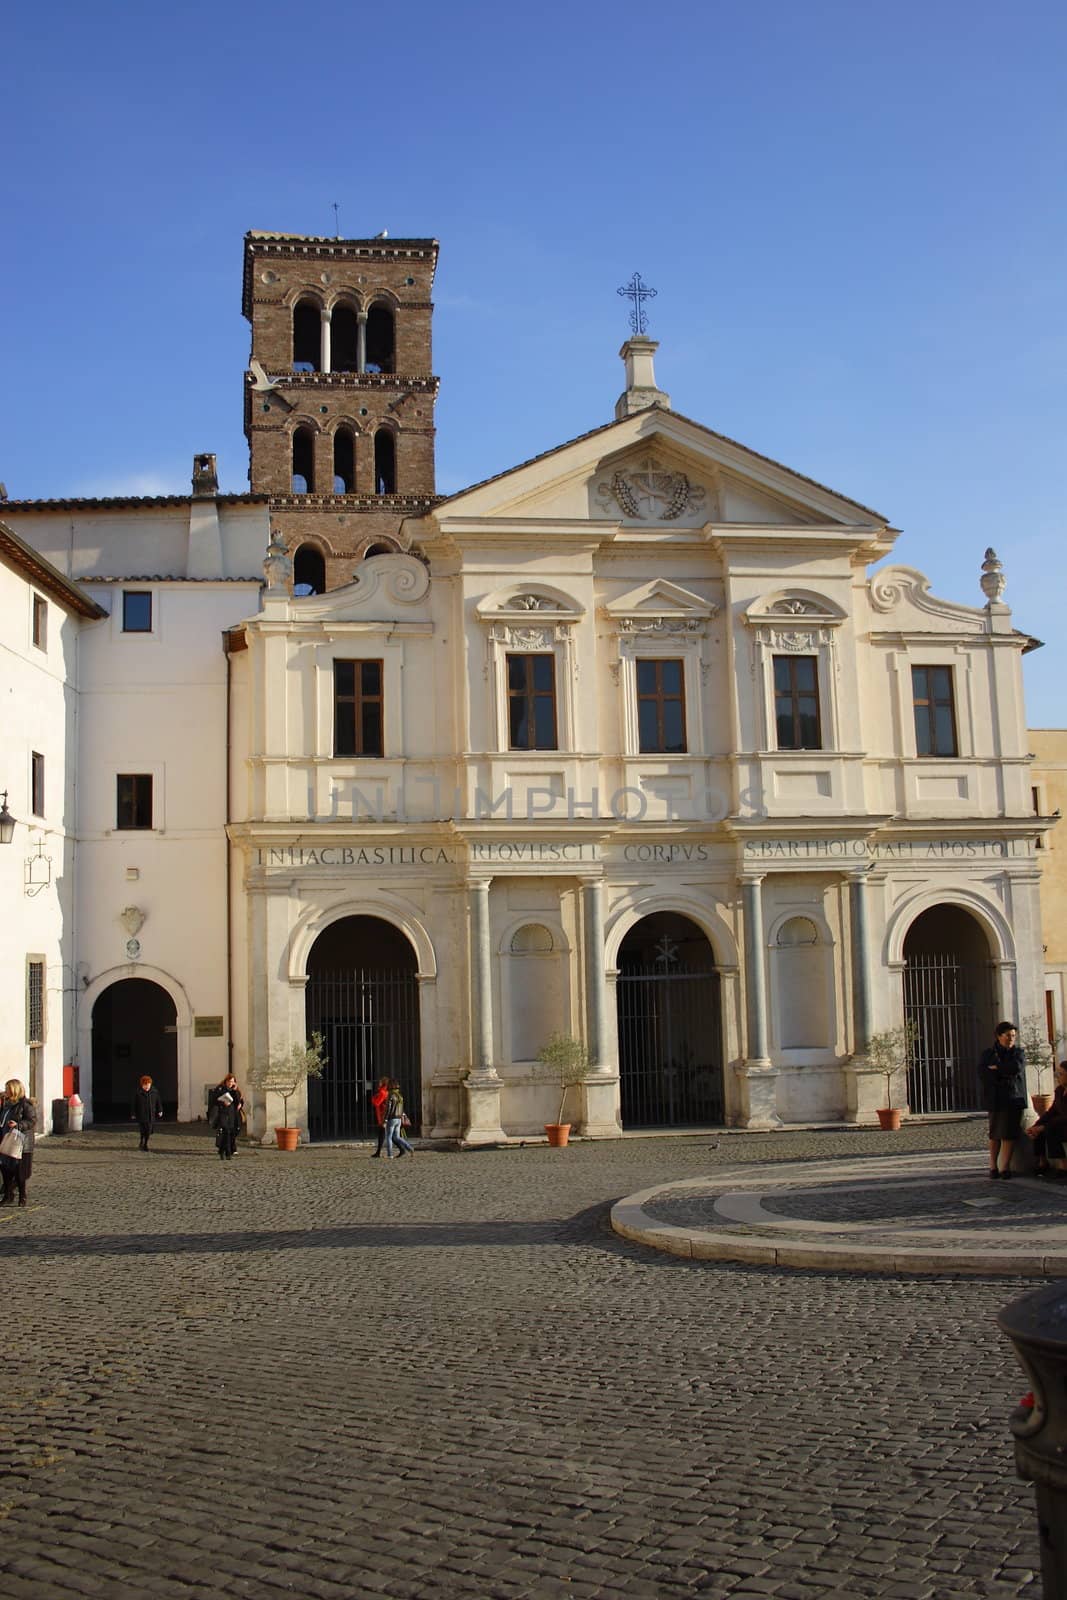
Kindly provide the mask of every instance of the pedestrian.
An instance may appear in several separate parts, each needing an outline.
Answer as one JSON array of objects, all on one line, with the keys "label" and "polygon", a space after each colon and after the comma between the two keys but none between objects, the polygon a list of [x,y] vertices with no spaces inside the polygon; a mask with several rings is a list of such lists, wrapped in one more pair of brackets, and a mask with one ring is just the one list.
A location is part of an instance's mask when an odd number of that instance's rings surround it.
[{"label": "pedestrian", "polygon": [[221,1160],[231,1160],[235,1150],[239,1113],[236,1101],[230,1092],[223,1090],[216,1099],[209,1113],[209,1123],[216,1129],[216,1146]]},{"label": "pedestrian", "polygon": [[244,1116],[244,1098],[233,1072],[228,1072],[220,1083],[212,1088],[209,1094],[208,1113],[209,1124],[218,1130],[220,1122],[212,1116],[215,1107],[224,1095],[228,1095],[234,1109],[232,1117],[228,1115],[224,1120],[227,1136],[227,1149],[225,1158],[232,1158],[237,1152],[237,1139]]},{"label": "pedestrian", "polygon": [[411,1123],[404,1110],[404,1101],[399,1082],[392,1079],[389,1083],[389,1091],[385,1106],[385,1125],[386,1129],[384,1151],[386,1157],[392,1159],[394,1143],[397,1148],[398,1158],[402,1158],[405,1152],[413,1156],[415,1152],[413,1147],[401,1131]]},{"label": "pedestrian", "polygon": [[1026,1106],[1026,1074],[1024,1053],[1016,1043],[1017,1031],[1014,1022],[1002,1021],[995,1026],[995,1043],[983,1052],[978,1067],[980,1086],[989,1116],[988,1130],[991,1179],[1009,1179],[1013,1146],[1021,1131],[1022,1114]]},{"label": "pedestrian", "polygon": [[140,1078],[138,1086],[134,1094],[131,1115],[131,1120],[136,1120],[140,1130],[139,1150],[148,1151],[149,1141],[155,1122],[163,1117],[163,1111],[161,1097],[150,1076],[145,1075]]},{"label": "pedestrian", "polygon": [[1054,1181],[1067,1182],[1067,1059],[1056,1066],[1053,1103],[1027,1131],[1027,1136],[1033,1140],[1037,1176]]},{"label": "pedestrian", "polygon": [[375,1115],[378,1130],[377,1139],[377,1147],[374,1153],[376,1158],[381,1156],[385,1142],[386,1132],[385,1110],[389,1095],[390,1081],[388,1077],[380,1077],[376,1087],[370,1094],[370,1103]]},{"label": "pedestrian", "polygon": [[32,1160],[37,1114],[35,1103],[27,1097],[24,1086],[19,1080],[11,1079],[5,1084],[3,1100],[0,1104],[0,1175],[2,1179],[2,1196],[0,1204],[13,1202],[16,1185],[18,1190],[18,1206],[23,1207],[27,1205],[26,1190],[32,1171]]}]

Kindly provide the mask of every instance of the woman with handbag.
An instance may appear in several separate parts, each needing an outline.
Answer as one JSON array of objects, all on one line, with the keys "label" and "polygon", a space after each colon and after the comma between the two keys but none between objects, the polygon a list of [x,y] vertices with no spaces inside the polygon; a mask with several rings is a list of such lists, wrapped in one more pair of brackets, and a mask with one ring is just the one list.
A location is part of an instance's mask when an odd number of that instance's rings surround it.
[{"label": "woman with handbag", "polygon": [[399,1082],[393,1079],[389,1086],[389,1093],[385,1108],[385,1123],[386,1133],[384,1151],[386,1158],[392,1158],[394,1143],[399,1157],[406,1153],[414,1156],[415,1150],[401,1130],[410,1126],[410,1120],[405,1113],[403,1097]]},{"label": "woman with handbag", "polygon": [[24,1086],[19,1080],[11,1079],[5,1084],[3,1101],[0,1105],[0,1172],[2,1176],[3,1192],[0,1204],[10,1203],[14,1198],[14,1192],[17,1183],[19,1206],[27,1206],[26,1187],[32,1172],[32,1156],[37,1115],[35,1105],[26,1095]]}]

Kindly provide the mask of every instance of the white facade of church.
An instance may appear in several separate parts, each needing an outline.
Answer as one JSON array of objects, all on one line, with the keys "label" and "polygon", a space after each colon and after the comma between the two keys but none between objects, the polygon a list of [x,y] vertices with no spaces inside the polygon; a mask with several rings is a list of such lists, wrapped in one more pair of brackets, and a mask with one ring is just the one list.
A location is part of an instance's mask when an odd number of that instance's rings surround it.
[{"label": "white facade of church", "polygon": [[[639,1127],[871,1121],[888,1088],[865,1060],[867,1038],[908,1018],[916,1025],[916,1058],[888,1089],[920,1112],[973,1106],[974,1056],[996,1017],[1040,1012],[1044,991],[1036,840],[1045,824],[1032,814],[1020,657],[1035,641],[1014,629],[997,561],[987,559],[980,606],[940,600],[911,566],[879,566],[897,537],[881,516],[670,410],[652,375],[651,341],[624,346],[628,382],[614,422],[407,520],[399,553],[369,556],[347,586],[294,597],[291,554],[272,536],[262,496],[217,496],[204,476],[192,498],[156,503],[9,503],[3,520],[103,613],[63,624],[78,640],[56,664],[43,718],[70,771],[60,806],[35,820],[28,790],[5,775],[20,829],[0,854],[7,904],[2,1015],[22,1017],[25,955],[50,943],[60,1003],[34,1088],[46,1103],[61,1092],[61,1065],[76,1062],[90,1117],[119,1116],[140,1071],[153,1072],[179,1119],[201,1115],[206,1085],[319,1030],[331,1063],[293,1108],[312,1138],[358,1137],[367,1130],[366,1087],[383,1073],[401,1078],[422,1135],[477,1143],[538,1134],[557,1108],[535,1058],[553,1032],[584,1039],[592,1062],[569,1117],[590,1138]],[[35,898],[21,893],[32,820],[64,866]],[[5,576],[4,629],[21,641],[33,575]],[[5,705],[20,702],[32,661],[24,641],[5,658]],[[35,726],[24,717],[5,741],[26,774]],[[282,1107],[258,1103],[255,1129],[267,1136]]]}]

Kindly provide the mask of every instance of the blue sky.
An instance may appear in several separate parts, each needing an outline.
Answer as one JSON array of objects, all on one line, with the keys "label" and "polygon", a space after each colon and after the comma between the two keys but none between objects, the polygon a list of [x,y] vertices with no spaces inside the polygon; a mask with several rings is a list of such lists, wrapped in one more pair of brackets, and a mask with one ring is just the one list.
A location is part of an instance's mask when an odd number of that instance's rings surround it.
[{"label": "blue sky", "polygon": [[3,478],[12,497],[184,491],[194,450],[216,450],[225,488],[247,486],[240,402],[249,335],[240,313],[241,238],[248,227],[330,234],[336,200],[344,235],[435,236],[442,242],[435,315],[439,489],[448,493],[608,420],[621,385],[627,305],[614,292],[637,269],[657,290],[649,330],[661,342],[656,375],[677,409],[887,514],[902,531],[894,559],[923,568],[944,596],[978,605],[981,555],[993,543],[1004,562],[1017,625],[1047,641],[1027,662],[1029,719],[1037,727],[1066,724],[1067,647],[1059,636],[1064,538],[1067,9],[1057,0],[992,5],[988,0],[895,0],[895,4],[583,0],[527,8],[473,3],[298,7],[273,0],[160,8],[58,0],[9,19],[5,50],[5,165]]}]

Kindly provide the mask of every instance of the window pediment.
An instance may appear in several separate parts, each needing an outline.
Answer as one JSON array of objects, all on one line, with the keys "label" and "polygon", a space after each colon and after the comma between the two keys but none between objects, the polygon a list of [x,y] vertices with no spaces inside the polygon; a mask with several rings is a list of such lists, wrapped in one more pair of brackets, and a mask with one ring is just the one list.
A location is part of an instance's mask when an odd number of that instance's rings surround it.
[{"label": "window pediment", "polygon": [[534,582],[497,591],[478,604],[476,614],[480,620],[488,622],[505,622],[517,625],[530,624],[575,623],[585,615],[585,608],[572,597],[550,586]]},{"label": "window pediment", "polygon": [[667,580],[657,578],[625,594],[603,606],[603,614],[617,626],[621,635],[640,636],[674,636],[699,635],[703,633],[707,623],[719,614],[719,605]]}]

